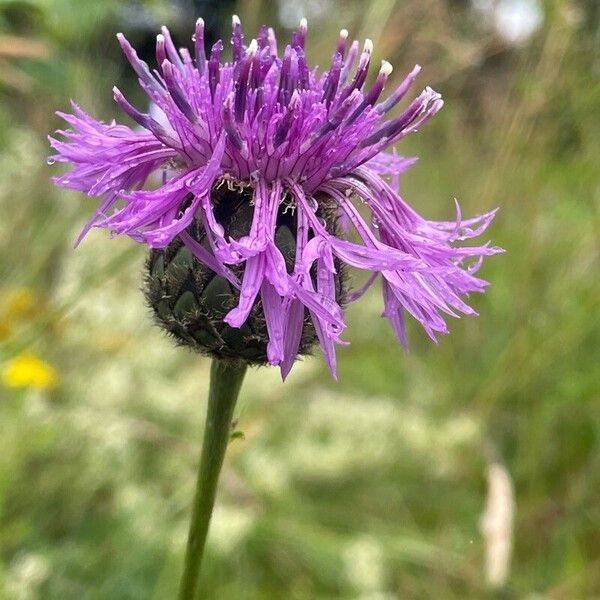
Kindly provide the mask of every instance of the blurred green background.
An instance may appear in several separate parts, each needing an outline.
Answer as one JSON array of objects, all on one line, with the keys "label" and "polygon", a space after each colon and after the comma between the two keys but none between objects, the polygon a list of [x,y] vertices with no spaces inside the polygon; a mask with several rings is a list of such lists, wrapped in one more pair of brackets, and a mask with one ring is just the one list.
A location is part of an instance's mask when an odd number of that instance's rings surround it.
[{"label": "blurred green background", "polygon": [[238,427],[246,436],[230,443],[202,578],[202,599],[350,599],[361,600],[485,598],[570,599],[600,598],[600,266],[600,4],[595,0],[390,0],[168,1],[0,0],[0,599],[170,599],[181,567],[204,414],[209,362],[174,348],[154,326],[139,290],[145,249],[95,229],[76,252],[71,243],[96,201],[51,187],[46,135],[62,124],[53,113],[74,98],[97,117],[122,119],[112,102],[113,83],[135,92],[135,81],[113,35],[121,30],[149,54],[159,25],[168,24],[181,44],[188,44],[196,16],[205,16],[213,37],[227,28],[232,11],[240,14],[247,35],[267,21],[283,36],[305,15],[309,20],[309,58],[324,67],[342,26],[356,38],[372,37],[376,59],[390,59],[397,80],[418,61],[424,68],[414,92],[428,83],[445,95],[445,110],[398,150],[423,157],[402,179],[403,194],[423,215],[452,219],[456,195],[466,216],[501,206],[488,235],[508,253],[488,260],[481,273],[493,283],[486,295],[472,299],[481,316],[450,322],[451,334],[435,345],[411,322],[409,354],[402,351],[383,319],[377,290],[349,309],[348,346],[339,349],[339,384],[331,380],[318,356],[298,364],[284,385],[275,369],[254,370],[247,377],[238,411]]}]

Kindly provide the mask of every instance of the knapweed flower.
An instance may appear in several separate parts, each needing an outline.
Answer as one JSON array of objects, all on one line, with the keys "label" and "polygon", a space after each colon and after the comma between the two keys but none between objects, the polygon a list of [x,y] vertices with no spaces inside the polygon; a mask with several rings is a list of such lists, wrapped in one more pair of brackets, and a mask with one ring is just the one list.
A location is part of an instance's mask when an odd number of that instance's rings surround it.
[{"label": "knapweed flower", "polygon": [[[371,41],[347,43],[348,32],[342,29],[327,71],[309,67],[305,53],[307,25],[304,19],[280,55],[273,30],[264,26],[246,46],[238,17],[233,18],[231,61],[224,63],[222,40],[205,53],[203,19],[197,21],[194,37],[194,58],[185,48],[177,51],[166,27],[156,39],[157,69],[151,70],[120,33],[118,40],[152,106],[148,113],[135,108],[116,87],[113,96],[120,107],[141,129],[95,120],[73,103],[73,114],[58,113],[73,129],[58,132],[64,139],[50,139],[56,153],[48,160],[73,163],[70,171],[54,179],[56,184],[99,197],[101,202],[84,228],[79,239],[92,227],[103,227],[151,247],[146,293],[160,322],[182,342],[221,358],[242,358],[250,362],[279,365],[285,378],[298,354],[306,352],[317,338],[332,374],[336,370],[335,348],[345,327],[343,305],[356,299],[380,276],[382,281],[384,311],[402,344],[406,345],[404,313],[417,319],[431,338],[448,330],[442,315],[475,314],[462,297],[485,288],[486,282],[474,276],[484,257],[500,251],[488,244],[469,247],[458,243],[483,233],[495,212],[463,220],[457,207],[456,221],[431,221],[420,216],[398,194],[398,178],[415,160],[384,151],[415,131],[443,107],[440,95],[428,86],[395,117],[389,115],[406,94],[420,69],[417,65],[385,100],[379,100],[392,68],[385,60],[372,84],[365,87],[373,49]],[[352,294],[346,288],[345,266],[366,270],[367,282]]]}]

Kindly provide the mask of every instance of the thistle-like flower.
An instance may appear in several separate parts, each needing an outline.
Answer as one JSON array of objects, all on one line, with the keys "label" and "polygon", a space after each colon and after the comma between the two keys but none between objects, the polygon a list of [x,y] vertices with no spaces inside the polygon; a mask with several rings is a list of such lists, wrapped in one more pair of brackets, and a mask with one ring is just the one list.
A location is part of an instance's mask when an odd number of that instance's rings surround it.
[{"label": "thistle-like flower", "polygon": [[[463,221],[457,204],[456,221],[428,221],[416,213],[398,194],[399,175],[417,160],[385,151],[423,124],[443,107],[442,97],[428,86],[394,118],[387,115],[403,99],[421,68],[417,65],[385,100],[379,100],[392,68],[385,60],[371,86],[365,87],[373,49],[371,41],[347,43],[348,31],[341,30],[329,68],[323,72],[308,66],[305,54],[307,23],[303,19],[280,57],[273,30],[264,26],[246,47],[238,17],[233,17],[231,62],[222,60],[223,43],[219,40],[206,55],[203,19],[196,21],[193,58],[187,49],[177,50],[166,28],[156,37],[157,70],[150,70],[121,33],[117,38],[152,105],[149,113],[140,112],[115,87],[113,96],[120,107],[140,128],[97,121],[73,103],[73,114],[58,113],[73,129],[58,132],[64,140],[49,138],[56,153],[48,160],[73,163],[71,170],[55,178],[55,184],[99,197],[100,203],[78,238],[78,242],[93,226],[106,228],[150,246],[146,294],[161,324],[184,343],[219,358],[241,358],[248,362],[278,364],[285,378],[298,354],[307,352],[317,338],[333,376],[336,369],[335,347],[345,327],[343,305],[357,299],[381,275],[385,315],[404,346],[406,342],[404,314],[413,315],[432,339],[448,330],[442,315],[475,314],[462,297],[483,290],[488,283],[474,275],[485,256],[501,251],[489,245],[465,246],[457,243],[483,233],[496,211]],[[352,293],[347,290],[345,265],[368,271],[367,283]]]}]

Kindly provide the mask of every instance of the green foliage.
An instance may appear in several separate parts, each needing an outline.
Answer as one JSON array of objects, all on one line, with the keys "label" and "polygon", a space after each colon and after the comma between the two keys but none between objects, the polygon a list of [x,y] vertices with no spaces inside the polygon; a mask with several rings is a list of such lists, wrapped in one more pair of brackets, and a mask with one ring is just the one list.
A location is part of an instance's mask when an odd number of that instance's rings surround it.
[{"label": "green foliage", "polygon": [[[585,16],[595,3],[546,2],[546,23],[525,47],[497,50],[484,30],[455,28],[443,0],[432,0],[431,19],[418,19],[421,3],[374,0],[367,11],[376,47],[392,52],[407,21],[413,24],[402,50],[423,62],[422,86],[430,80],[446,96],[446,108],[401,150],[423,156],[402,182],[404,196],[427,216],[452,218],[454,194],[467,215],[501,206],[489,236],[508,253],[487,261],[481,274],[493,283],[485,295],[473,300],[481,316],[449,323],[452,334],[433,346],[415,324],[409,327],[410,353],[403,352],[380,317],[381,303],[375,292],[349,309],[348,346],[339,351],[339,384],[330,380],[320,359],[304,358],[284,385],[272,368],[251,371],[244,385],[236,427],[229,448],[202,577],[202,599],[270,599],[520,598],[585,599],[600,596],[600,415],[598,235],[600,231],[598,33]],[[0,599],[163,599],[172,597],[181,568],[207,391],[208,362],[172,345],[155,327],[140,291],[144,249],[94,231],[76,252],[70,244],[96,201],[51,187],[45,135],[59,124],[52,111],[66,108],[69,96],[106,118],[117,116],[109,98],[114,79],[128,77],[112,36],[120,28],[121,2],[0,1],[0,32],[45,43],[47,55],[0,58],[26,75],[22,88],[0,77],[0,372],[25,352],[37,356],[58,374],[56,387],[0,387]],[[515,491],[514,551],[507,582],[497,590],[486,584],[486,538],[481,531],[490,462],[504,465]],[[359,3],[335,2],[311,29],[322,65],[332,50],[320,42],[344,24],[364,34]],[[176,19],[170,3],[139,2],[155,18]],[[240,12],[258,21],[270,3],[241,3]],[[403,55],[395,64],[398,74],[412,66]],[[340,8],[348,11],[348,22],[338,23]]]}]

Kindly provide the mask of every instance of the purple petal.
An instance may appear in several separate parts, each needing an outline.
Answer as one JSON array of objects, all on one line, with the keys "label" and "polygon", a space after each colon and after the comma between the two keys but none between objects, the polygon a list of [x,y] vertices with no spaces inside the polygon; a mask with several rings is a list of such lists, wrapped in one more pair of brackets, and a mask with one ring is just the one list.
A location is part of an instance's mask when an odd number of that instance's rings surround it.
[{"label": "purple petal", "polygon": [[283,346],[284,330],[284,316],[281,298],[273,286],[267,281],[263,281],[261,288],[261,297],[269,338],[267,349],[267,357],[270,364],[277,365],[282,362],[284,354]]}]

